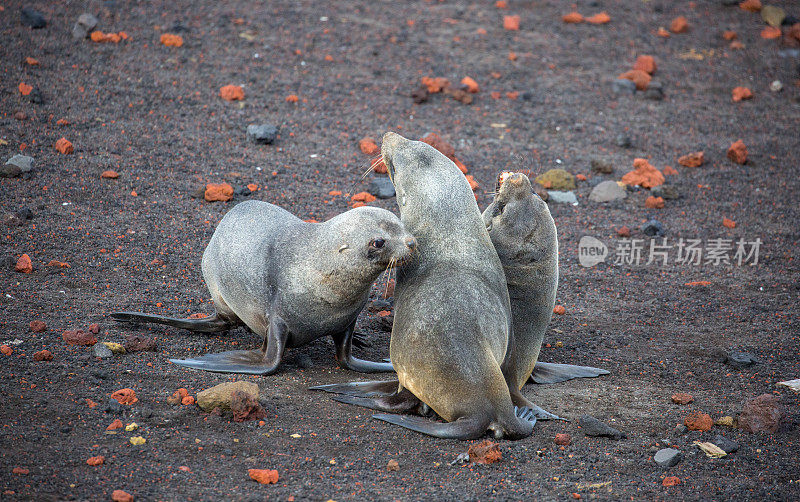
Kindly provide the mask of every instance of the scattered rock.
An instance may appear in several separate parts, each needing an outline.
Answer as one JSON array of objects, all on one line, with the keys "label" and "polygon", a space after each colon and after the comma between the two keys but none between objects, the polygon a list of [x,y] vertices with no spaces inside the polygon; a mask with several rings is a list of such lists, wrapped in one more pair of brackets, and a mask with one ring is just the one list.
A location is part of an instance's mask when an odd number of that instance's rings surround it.
[{"label": "scattered rock", "polygon": [[779,92],[783,89],[783,85],[781,81],[777,80],[771,82],[770,87],[769,87],[771,92]]},{"label": "scattered rock", "polygon": [[55,149],[59,152],[63,154],[71,154],[74,152],[74,148],[71,142],[63,137],[56,141],[55,145]]},{"label": "scattered rock", "polygon": [[272,144],[275,140],[277,136],[278,130],[274,125],[266,123],[258,125],[252,124],[247,126],[247,136],[249,140],[257,144]]},{"label": "scattered rock", "polygon": [[244,91],[241,86],[231,85],[227,85],[220,88],[219,94],[224,100],[229,101],[238,101],[244,99]]},{"label": "scattered rock", "polygon": [[13,178],[17,177],[21,175],[22,171],[19,167],[13,164],[7,163],[0,168],[0,177],[7,178]]},{"label": "scattered rock", "polygon": [[641,186],[644,188],[651,188],[662,184],[666,181],[664,175],[649,163],[647,159],[640,158],[636,158],[633,163],[634,169],[623,176],[621,180],[624,184]]},{"label": "scattered rock", "polygon": [[218,184],[212,183],[207,183],[204,194],[204,199],[209,202],[220,201],[229,201],[233,197],[234,191],[233,187],[227,183],[222,183]]},{"label": "scattered rock", "polygon": [[390,459],[387,464],[386,469],[388,471],[399,471],[399,463],[394,459]]},{"label": "scattered rock", "polygon": [[116,391],[110,395],[110,398],[116,400],[120,404],[127,405],[131,405],[139,401],[138,400],[135,391],[129,388],[125,388]]},{"label": "scattered rock", "polygon": [[676,34],[683,33],[688,30],[688,21],[684,16],[680,16],[673,19],[670,24],[670,31]]},{"label": "scattered rock", "polygon": [[518,15],[511,15],[509,16],[504,16],[503,22],[503,26],[505,30],[518,31],[519,29],[521,17]]},{"label": "scattered rock", "polygon": [[631,236],[631,232],[628,226],[623,226],[616,229],[616,232],[619,237],[629,237]]},{"label": "scattered rock", "polygon": [[73,38],[81,40],[87,38],[92,31],[98,25],[98,19],[93,15],[89,13],[84,13],[79,16],[72,30],[72,34]]},{"label": "scattered rock", "polygon": [[713,425],[713,421],[710,415],[697,411],[696,411],[685,418],[684,423],[690,431],[710,431]]},{"label": "scattered rock", "polygon": [[739,3],[740,9],[750,12],[759,12],[762,8],[761,0],[745,0]]},{"label": "scattered rock", "polygon": [[732,91],[732,98],[733,102],[739,102],[743,100],[747,100],[752,99],[753,95],[752,91],[748,88],[739,86],[741,87],[735,87]]},{"label": "scattered rock", "polygon": [[396,196],[394,186],[388,177],[380,176],[372,179],[367,190],[370,194],[380,199],[386,199]]},{"label": "scattered rock", "polygon": [[727,157],[732,161],[738,164],[745,164],[747,160],[748,151],[745,145],[741,139],[731,144],[731,145],[727,151]]},{"label": "scattered rock", "polygon": [[668,476],[664,478],[662,482],[662,486],[667,487],[671,487],[679,485],[681,483],[680,478],[679,478],[675,476]]},{"label": "scattered rock", "polygon": [[97,344],[97,339],[90,333],[85,332],[81,328],[76,330],[67,330],[62,333],[62,339],[71,345],[90,346]]},{"label": "scattered rock", "polygon": [[624,78],[617,78],[612,82],[612,86],[613,90],[616,94],[634,94],[636,90],[636,84],[631,80]]},{"label": "scattered rock", "polygon": [[746,352],[734,352],[729,354],[728,354],[725,362],[729,365],[735,369],[740,370],[748,367],[758,362],[757,358],[751,354]]},{"label": "scattered rock", "polygon": [[687,393],[681,393],[672,394],[671,398],[672,402],[676,404],[685,405],[689,404],[694,401],[693,396]]},{"label": "scattered rock", "polygon": [[28,274],[32,272],[33,268],[32,266],[32,262],[28,254],[22,254],[18,259],[15,264],[15,270],[16,272]]},{"label": "scattered rock", "polygon": [[589,17],[585,18],[585,22],[592,24],[605,24],[610,23],[611,19],[607,12],[603,11],[603,12],[598,13]]},{"label": "scattered rock", "polygon": [[569,24],[576,24],[584,22],[584,17],[579,13],[573,11],[563,16],[562,19],[563,22]]},{"label": "scattered rock", "polygon": [[704,162],[704,151],[698,151],[679,157],[678,162],[681,165],[687,167],[700,167]]},{"label": "scattered rock", "polygon": [[87,459],[86,463],[90,466],[96,466],[101,465],[105,462],[105,457],[103,456],[95,456]]},{"label": "scattered rock", "polygon": [[261,484],[272,484],[276,483],[279,479],[279,474],[277,470],[265,469],[248,469],[248,474],[251,479]]},{"label": "scattered rock", "polygon": [[733,453],[738,450],[739,446],[736,442],[725,437],[721,435],[716,435],[712,441],[713,443],[727,454]]},{"label": "scattered rock", "polygon": [[108,400],[102,410],[105,413],[116,415],[123,415],[124,410],[121,404],[115,399],[108,399]]},{"label": "scattered rock", "polygon": [[663,87],[661,83],[657,81],[651,81],[646,90],[644,95],[646,99],[654,100],[658,101],[663,100],[664,95],[663,91]]},{"label": "scattered rock", "polygon": [[169,33],[165,33],[160,36],[160,41],[164,46],[171,47],[180,47],[184,44],[183,38],[179,35]]},{"label": "scattered rock", "polygon": [[[613,164],[609,161],[601,159],[592,159],[590,164],[593,172],[604,174],[609,174],[613,173]],[[621,136],[624,138],[623,143],[627,140],[627,146],[630,146],[630,139],[626,136]],[[620,141],[618,136],[617,144],[620,146]]]},{"label": "scattered rock", "polygon": [[20,467],[15,467],[11,470],[13,474],[22,475],[27,475],[30,473],[29,469]]},{"label": "scattered rock", "polygon": [[638,70],[630,70],[618,76],[618,79],[626,79],[632,81],[635,85],[637,90],[646,90],[651,81],[651,75],[644,71]]},{"label": "scattered rock", "polygon": [[123,423],[120,419],[116,419],[107,427],[106,431],[111,431],[123,428]]},{"label": "scattered rock", "polygon": [[573,190],[576,188],[575,179],[573,175],[563,169],[551,169],[535,178],[535,181],[549,190],[566,191]]},{"label": "scattered rock", "polygon": [[715,420],[714,424],[718,426],[727,427],[732,428],[736,426],[735,420],[733,417],[729,416],[724,416]]},{"label": "scattered rock", "polygon": [[21,21],[24,26],[27,26],[33,29],[40,29],[46,27],[47,22],[42,13],[35,9],[30,7],[25,7],[20,10],[21,16]]},{"label": "scattered rock", "polygon": [[682,454],[679,450],[672,448],[665,448],[660,450],[655,454],[653,458],[656,463],[663,468],[670,468],[678,464],[682,459]]},{"label": "scattered rock", "polygon": [[155,338],[142,336],[134,334],[130,334],[126,336],[126,340],[123,346],[126,352],[130,353],[144,351],[156,351],[157,345]]},{"label": "scattered rock", "polygon": [[796,393],[800,393],[800,379],[793,379],[795,380],[790,380],[778,382],[776,385],[780,387],[785,387],[795,392]]},{"label": "scattered rock", "polygon": [[[34,159],[33,157],[17,154],[12,157],[6,162],[6,166],[14,166],[18,168],[20,173],[26,173],[32,171],[34,163]],[[0,176],[4,176],[3,172],[4,171],[0,170]]]},{"label": "scattered rock", "polygon": [[499,448],[499,445],[489,440],[484,440],[479,443],[474,443],[469,446],[468,453],[469,459],[471,462],[483,464],[489,464],[499,462],[502,458],[502,453]]},{"label": "scattered rock", "polygon": [[196,394],[196,402],[204,411],[209,412],[218,407],[224,410],[230,410],[233,398],[233,394],[238,391],[242,392],[246,395],[257,401],[259,394],[259,388],[255,383],[243,381],[238,381],[234,382],[226,382],[200,392]]},{"label": "scattered rock", "polygon": [[627,195],[625,189],[616,182],[609,180],[602,182],[595,187],[589,195],[589,199],[594,202],[602,203],[607,202],[625,199]]},{"label": "scattered rock", "polygon": [[739,428],[748,432],[754,433],[759,432],[765,432],[776,433],[781,422],[785,416],[777,396],[770,394],[763,394],[750,399],[744,404],[742,411],[739,415],[737,421]]},{"label": "scattered rock", "polygon": [[112,342],[104,342],[101,344],[106,347],[115,355],[121,355],[126,353],[126,350],[123,345],[118,343]]},{"label": "scattered rock", "polygon": [[567,204],[574,205],[578,205],[578,201],[576,195],[571,191],[564,191],[548,190],[548,197],[547,201],[555,203]]},{"label": "scattered rock", "polygon": [[656,197],[651,195],[645,201],[645,207],[653,209],[659,209],[664,208],[665,204],[664,199],[660,197]]},{"label": "scattered rock", "polygon": [[554,442],[555,444],[563,446],[567,446],[571,444],[571,437],[569,434],[565,433],[559,433],[555,435]]},{"label": "scattered rock", "polygon": [[645,55],[640,55],[635,62],[633,68],[635,70],[640,70],[652,75],[656,71],[657,67],[653,56]]},{"label": "scattered rock", "polygon": [[627,135],[623,134],[618,134],[615,139],[615,144],[622,148],[629,148],[632,146],[632,142],[631,138]]},{"label": "scattered rock", "polygon": [[266,412],[257,400],[257,394],[255,397],[250,394],[239,390],[232,392],[230,407],[233,414],[233,421],[240,422],[251,420],[261,420],[266,418]]},{"label": "scattered rock", "polygon": [[371,194],[367,192],[360,192],[355,194],[351,197],[351,201],[357,202],[368,203],[375,201],[376,197]]},{"label": "scattered rock", "polygon": [[53,354],[48,350],[45,349],[34,353],[33,357],[34,361],[51,361],[53,358]]},{"label": "scattered rock", "polygon": [[113,357],[113,353],[104,343],[94,344],[93,350],[95,357],[98,357],[102,359],[107,359]]},{"label": "scattered rock", "polygon": [[106,170],[101,173],[101,177],[107,179],[115,179],[119,178],[119,174],[117,171],[111,170]]},{"label": "scattered rock", "polygon": [[142,445],[146,443],[146,438],[145,438],[141,436],[134,436],[129,439],[129,442],[133,445],[137,446]]},{"label": "scattered rock", "polygon": [[697,446],[705,453],[707,457],[712,458],[721,458],[727,455],[727,453],[716,445],[710,442],[706,442],[694,441],[693,444]]},{"label": "scattered rock", "polygon": [[112,502],[133,502],[133,496],[130,494],[122,490],[114,490],[112,493]]},{"label": "scattered rock", "polygon": [[[673,200],[677,199],[681,196],[678,191],[674,186],[667,184],[662,184],[651,189],[651,194],[655,197],[663,198],[665,200]],[[666,175],[666,167],[664,171]]]},{"label": "scattered rock", "polygon": [[470,77],[466,76],[461,80],[461,84],[465,87],[467,92],[472,93],[478,93],[480,89],[478,84],[475,80]]},{"label": "scattered rock", "polygon": [[760,14],[763,21],[770,26],[775,27],[780,27],[784,20],[786,16],[785,12],[782,8],[775,6],[771,5],[767,5],[762,7]]},{"label": "scattered rock", "polygon": [[589,415],[582,415],[579,420],[579,425],[587,436],[598,437],[608,437],[617,440],[627,438],[626,434]]},{"label": "scattered rock", "polygon": [[654,219],[649,219],[641,228],[642,233],[650,237],[659,236],[663,236],[665,232],[663,226],[659,221]]}]

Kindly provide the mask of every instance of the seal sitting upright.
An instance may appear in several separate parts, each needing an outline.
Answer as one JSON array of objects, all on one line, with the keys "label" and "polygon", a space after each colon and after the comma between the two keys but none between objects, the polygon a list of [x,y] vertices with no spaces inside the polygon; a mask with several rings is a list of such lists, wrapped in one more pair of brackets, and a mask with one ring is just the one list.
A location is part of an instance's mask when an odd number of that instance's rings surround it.
[{"label": "seal sitting upright", "polygon": [[394,133],[386,133],[382,143],[382,156],[395,188],[402,222],[418,241],[416,257],[398,270],[395,288],[395,313],[390,345],[390,357],[399,378],[397,382],[371,382],[316,387],[321,390],[344,394],[334,399],[385,411],[413,411],[428,406],[448,423],[435,422],[419,416],[388,414],[377,414],[372,417],[422,433],[442,438],[471,439],[481,437],[490,429],[496,438],[519,439],[531,434],[536,419],[529,408],[515,408],[503,371],[513,343],[509,297],[502,266],[487,232],[470,186],[455,164],[434,148],[422,142],[410,141]]},{"label": "seal sitting upright", "polygon": [[171,360],[181,365],[204,370],[230,373],[271,374],[277,370],[286,347],[297,347],[324,336],[332,336],[336,345],[336,357],[341,367],[362,372],[392,371],[392,364],[363,361],[351,355],[354,326],[358,315],[367,301],[371,285],[386,268],[400,264],[410,258],[417,242],[394,214],[383,209],[365,206],[347,211],[323,223],[307,223],[281,208],[266,202],[248,201],[237,205],[223,217],[203,254],[202,273],[213,300],[216,311],[214,315],[201,319],[179,319],[133,312],[118,312],[111,315],[117,321],[152,322],[202,332],[219,332],[243,324],[265,338],[261,349],[232,351],[186,360]]},{"label": "seal sitting upright", "polygon": [[[507,375],[511,381],[509,386],[516,405],[533,406],[518,392],[530,377],[537,383],[553,383],[581,377],[595,377],[609,372],[598,368],[538,362],[544,335],[552,316],[558,283],[558,242],[556,226],[547,205],[532,189],[531,182],[524,173],[503,172],[500,177],[494,200],[483,213],[483,218],[493,244],[501,261],[507,281],[511,304],[515,345],[507,369]],[[538,418],[546,418],[536,407]]]}]

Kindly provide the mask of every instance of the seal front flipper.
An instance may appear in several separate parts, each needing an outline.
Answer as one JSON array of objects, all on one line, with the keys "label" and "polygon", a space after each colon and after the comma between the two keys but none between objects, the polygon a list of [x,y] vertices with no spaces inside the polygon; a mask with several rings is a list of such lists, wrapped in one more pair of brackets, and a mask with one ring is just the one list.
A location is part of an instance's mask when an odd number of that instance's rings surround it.
[{"label": "seal front flipper", "polygon": [[537,361],[529,381],[538,384],[549,384],[562,382],[577,378],[591,378],[609,374],[609,371],[602,369],[593,367],[564,364],[539,362]]},{"label": "seal front flipper", "polygon": [[542,408],[536,405],[523,396],[519,390],[511,390],[510,394],[513,403],[518,410],[527,410],[535,415],[535,419],[544,420],[558,420],[569,421],[545,410]]},{"label": "seal front flipper", "polygon": [[439,438],[450,439],[468,440],[482,438],[488,429],[488,421],[473,417],[467,418],[463,417],[449,423],[435,422],[425,418],[416,416],[381,413],[372,415],[373,418],[406,428],[420,433]]},{"label": "seal front flipper", "polygon": [[340,366],[349,370],[367,373],[380,372],[389,372],[394,370],[393,366],[389,363],[382,363],[363,360],[355,358],[352,354],[353,337],[355,326],[355,321],[343,333],[333,336],[336,348],[336,358]]},{"label": "seal front flipper", "polygon": [[335,394],[342,394],[351,396],[372,398],[370,397],[385,397],[396,393],[400,386],[397,379],[392,381],[382,381],[354,382],[339,384],[330,384],[311,387],[308,390],[320,390]]},{"label": "seal front flipper", "polygon": [[173,363],[183,366],[212,372],[269,375],[276,371],[282,359],[288,336],[288,329],[282,320],[275,316],[270,321],[269,328],[261,350],[241,350],[205,355],[198,358],[185,360],[169,359]]},{"label": "seal front flipper", "polygon": [[188,319],[174,318],[139,312],[114,312],[109,316],[117,322],[144,323],[153,323],[165,325],[197,332],[213,333],[225,331],[242,324],[238,319],[235,321],[224,318],[216,312],[212,315],[204,318],[196,319]]}]

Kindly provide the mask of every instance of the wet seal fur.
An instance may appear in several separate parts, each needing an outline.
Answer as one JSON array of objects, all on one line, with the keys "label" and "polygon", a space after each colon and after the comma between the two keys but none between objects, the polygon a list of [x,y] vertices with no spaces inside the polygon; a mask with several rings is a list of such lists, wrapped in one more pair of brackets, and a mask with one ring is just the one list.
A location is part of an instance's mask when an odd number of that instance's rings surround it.
[{"label": "wet seal fur", "polygon": [[237,205],[223,217],[203,254],[202,272],[217,311],[205,319],[179,319],[135,312],[116,312],[111,317],[118,321],[151,322],[207,333],[220,332],[242,324],[265,338],[261,349],[232,351],[186,360],[170,360],[176,364],[209,371],[268,375],[278,370],[285,348],[301,346],[323,336],[332,336],[336,346],[336,357],[341,367],[362,372],[391,371],[391,364],[360,360],[352,356],[353,333],[357,317],[367,301],[371,285],[384,270],[411,257],[417,242],[394,214],[384,209],[366,206],[347,211],[323,223],[307,223],[280,207],[261,201],[247,201]]},{"label": "wet seal fur", "polygon": [[487,232],[472,191],[466,179],[453,162],[428,144],[408,140],[394,133],[383,136],[382,156],[396,189],[402,222],[418,241],[418,249],[413,261],[398,269],[395,290],[395,309],[389,356],[398,375],[398,382],[371,382],[315,387],[321,390],[342,394],[337,400],[389,412],[433,411],[448,423],[435,422],[419,416],[376,413],[375,418],[435,437],[462,439],[477,439],[490,430],[496,438],[520,439],[531,435],[536,419],[531,409],[514,407],[504,371],[512,351],[511,310],[505,276],[499,259]]},{"label": "wet seal fur", "polygon": [[528,403],[518,392],[530,378],[537,383],[554,383],[580,377],[595,377],[609,372],[598,368],[537,362],[545,333],[552,316],[558,284],[558,240],[556,227],[546,202],[534,192],[530,180],[524,173],[502,173],[493,201],[483,213],[483,219],[503,267],[507,281],[513,317],[514,349],[507,368],[511,392],[517,405],[526,405],[535,409],[539,418],[546,418],[541,409]]}]

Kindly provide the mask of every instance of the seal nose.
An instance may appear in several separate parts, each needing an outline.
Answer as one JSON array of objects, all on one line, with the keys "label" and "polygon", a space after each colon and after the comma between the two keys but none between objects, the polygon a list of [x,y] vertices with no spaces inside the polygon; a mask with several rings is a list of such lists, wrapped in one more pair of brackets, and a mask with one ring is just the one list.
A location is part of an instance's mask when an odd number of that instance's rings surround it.
[{"label": "seal nose", "polygon": [[405,240],[406,247],[407,246],[411,251],[414,251],[416,247],[417,243],[415,238],[411,237]]}]

